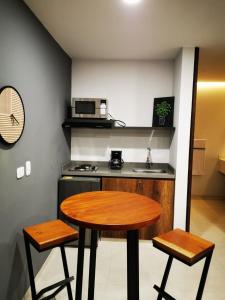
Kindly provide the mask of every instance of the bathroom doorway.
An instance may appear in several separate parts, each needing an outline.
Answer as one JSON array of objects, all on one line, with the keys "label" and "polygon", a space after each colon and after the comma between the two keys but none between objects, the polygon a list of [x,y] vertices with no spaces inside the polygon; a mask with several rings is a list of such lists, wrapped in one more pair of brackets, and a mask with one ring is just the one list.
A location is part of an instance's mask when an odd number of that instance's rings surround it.
[{"label": "bathroom doorway", "polygon": [[[220,73],[217,73],[212,69],[211,75],[209,69],[206,77],[203,72],[204,56],[201,58],[201,51],[197,53],[197,59],[198,63],[195,70],[193,94],[193,113],[190,151],[189,174],[189,183],[188,187],[189,191],[188,209],[186,229],[193,231],[197,234],[204,235],[212,228],[225,228],[225,224],[221,225],[223,219],[225,214],[225,174],[219,171],[219,157],[225,157],[225,151],[225,78],[222,78]],[[225,62],[225,54],[219,57]]]}]

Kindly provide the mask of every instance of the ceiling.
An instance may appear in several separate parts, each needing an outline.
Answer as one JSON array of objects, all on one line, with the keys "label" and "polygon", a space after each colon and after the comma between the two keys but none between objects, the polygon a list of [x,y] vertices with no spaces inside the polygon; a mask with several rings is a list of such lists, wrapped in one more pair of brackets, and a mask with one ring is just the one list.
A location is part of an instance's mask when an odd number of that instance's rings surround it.
[{"label": "ceiling", "polygon": [[200,47],[199,80],[225,80],[225,0],[142,0],[141,4],[129,6],[120,0],[24,0],[40,21],[66,52],[74,59],[119,59],[138,60],[173,59],[181,47]]}]

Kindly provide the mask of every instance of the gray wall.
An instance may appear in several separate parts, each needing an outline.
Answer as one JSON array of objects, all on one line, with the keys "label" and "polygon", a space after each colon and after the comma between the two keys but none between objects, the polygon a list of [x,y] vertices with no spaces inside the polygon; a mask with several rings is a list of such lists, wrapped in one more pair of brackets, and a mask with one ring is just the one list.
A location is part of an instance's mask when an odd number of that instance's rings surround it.
[{"label": "gray wall", "polygon": [[[70,102],[71,86],[71,60],[53,39],[22,1],[0,0],[0,86],[11,85],[15,87],[21,95],[25,106],[25,128],[21,139],[12,147],[7,147],[0,142],[0,272],[0,296],[1,300],[21,299],[28,285],[28,277],[25,259],[22,231],[24,226],[44,221],[56,217],[57,191],[57,181],[60,175],[60,167],[62,163],[70,159],[70,141],[66,137],[61,127],[66,111],[66,105]],[[31,176],[16,180],[16,168],[25,164],[25,160],[31,160],[32,170]],[[37,271],[47,256],[34,252],[34,263]]]}]

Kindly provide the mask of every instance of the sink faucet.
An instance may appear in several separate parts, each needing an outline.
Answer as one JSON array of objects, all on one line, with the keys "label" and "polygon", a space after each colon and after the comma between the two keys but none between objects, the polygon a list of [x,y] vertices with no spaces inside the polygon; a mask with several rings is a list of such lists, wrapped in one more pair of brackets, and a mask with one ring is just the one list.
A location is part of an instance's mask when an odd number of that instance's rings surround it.
[{"label": "sink faucet", "polygon": [[149,146],[147,149],[147,155],[146,164],[146,168],[150,169],[152,165],[151,156],[151,149]]}]

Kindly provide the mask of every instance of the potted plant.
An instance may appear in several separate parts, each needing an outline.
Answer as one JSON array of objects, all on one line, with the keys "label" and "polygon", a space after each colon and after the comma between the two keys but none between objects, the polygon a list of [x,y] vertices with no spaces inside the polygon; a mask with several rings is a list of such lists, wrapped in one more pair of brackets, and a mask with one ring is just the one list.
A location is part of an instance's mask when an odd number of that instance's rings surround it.
[{"label": "potted plant", "polygon": [[172,108],[170,104],[166,101],[162,101],[162,102],[157,104],[155,110],[157,115],[159,119],[159,125],[162,126],[165,124],[165,119],[167,115],[171,112],[171,108]]}]

